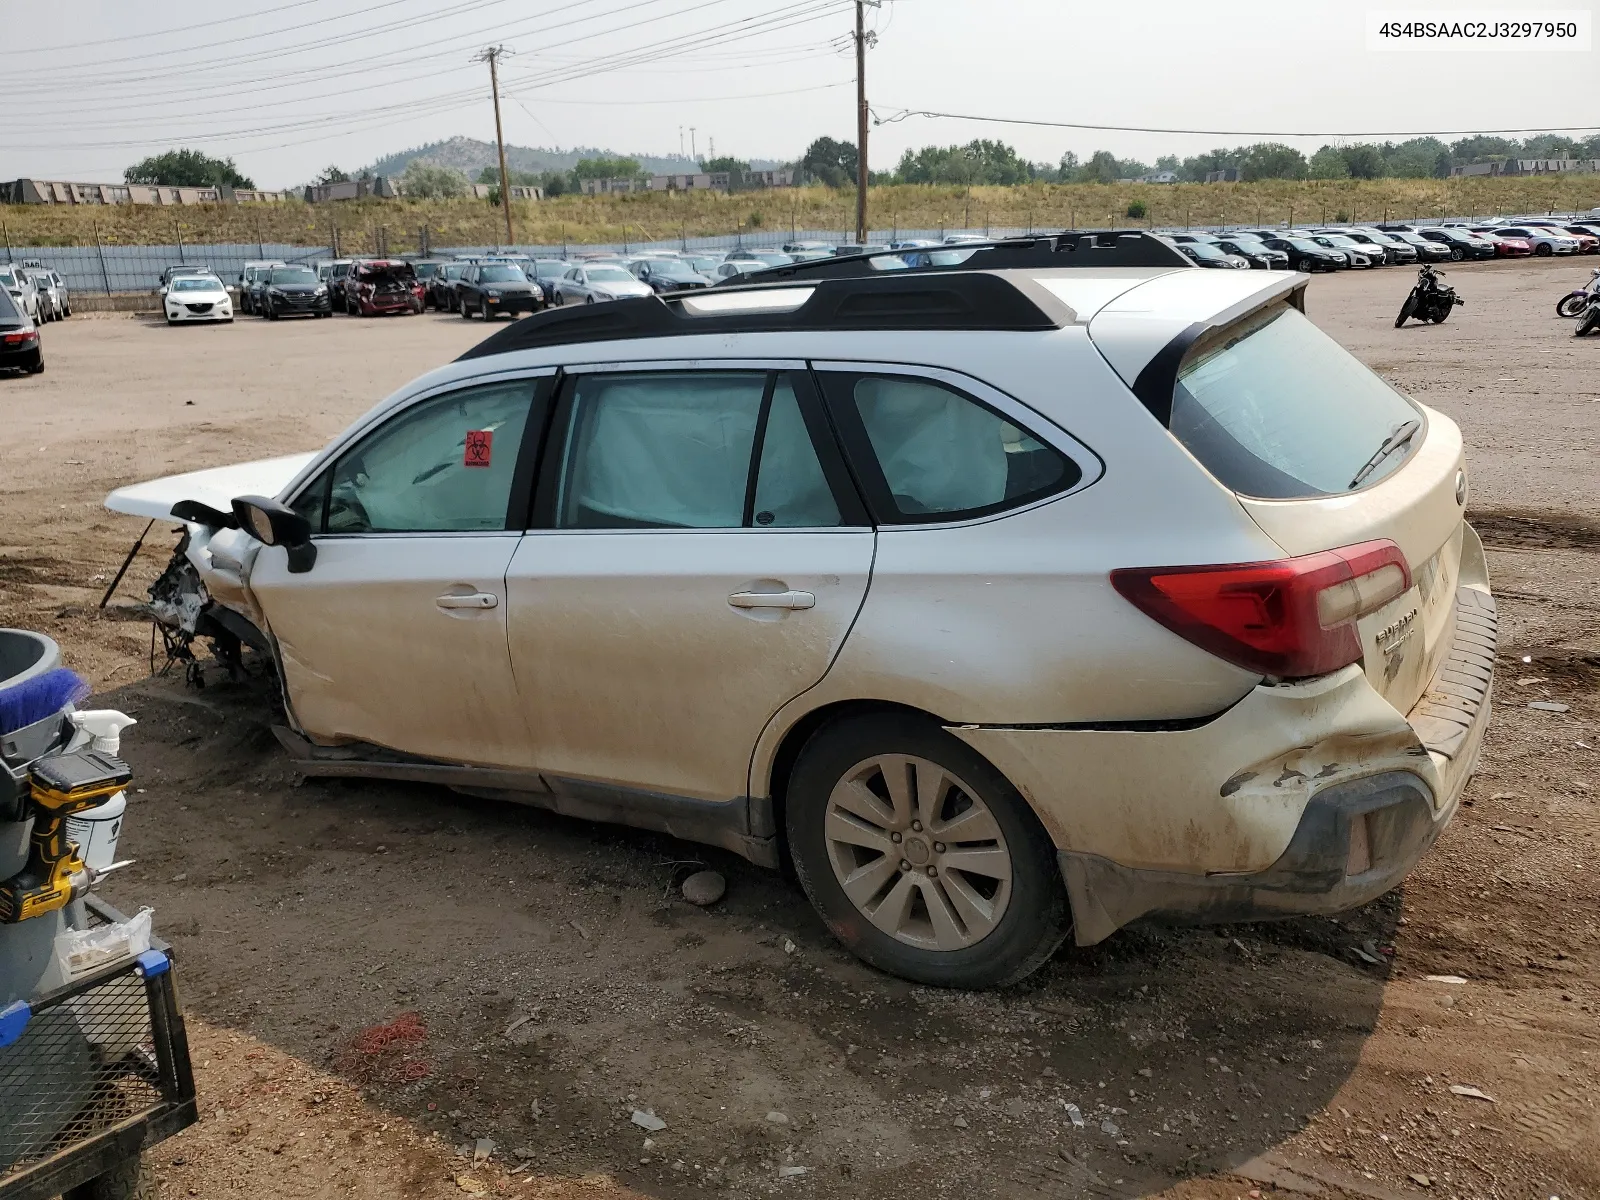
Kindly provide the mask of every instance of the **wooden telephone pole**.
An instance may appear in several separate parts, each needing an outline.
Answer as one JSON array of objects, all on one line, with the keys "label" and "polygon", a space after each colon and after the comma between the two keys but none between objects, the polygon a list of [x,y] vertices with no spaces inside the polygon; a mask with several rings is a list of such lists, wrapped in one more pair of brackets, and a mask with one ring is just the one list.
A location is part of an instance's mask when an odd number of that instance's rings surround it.
[{"label": "wooden telephone pole", "polygon": [[500,195],[505,227],[505,239],[507,247],[513,246],[515,242],[512,224],[508,176],[498,86],[497,71],[498,61],[507,53],[504,46],[487,47],[477,57],[478,61],[487,61],[490,70],[495,119],[500,183]]},{"label": "wooden telephone pole", "polygon": [[864,24],[865,0],[855,0],[855,41],[857,76],[857,98],[858,152],[856,219],[856,243],[865,244],[867,237],[867,194],[869,177],[868,162],[868,108],[865,86],[866,35]]}]

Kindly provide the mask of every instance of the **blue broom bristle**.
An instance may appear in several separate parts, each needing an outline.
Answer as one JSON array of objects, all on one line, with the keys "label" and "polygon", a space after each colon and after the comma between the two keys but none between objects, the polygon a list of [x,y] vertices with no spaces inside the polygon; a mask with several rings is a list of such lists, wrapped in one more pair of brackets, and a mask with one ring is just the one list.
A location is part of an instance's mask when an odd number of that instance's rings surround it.
[{"label": "blue broom bristle", "polygon": [[42,720],[87,697],[91,691],[89,685],[71,669],[57,668],[0,691],[0,735],[9,734]]}]

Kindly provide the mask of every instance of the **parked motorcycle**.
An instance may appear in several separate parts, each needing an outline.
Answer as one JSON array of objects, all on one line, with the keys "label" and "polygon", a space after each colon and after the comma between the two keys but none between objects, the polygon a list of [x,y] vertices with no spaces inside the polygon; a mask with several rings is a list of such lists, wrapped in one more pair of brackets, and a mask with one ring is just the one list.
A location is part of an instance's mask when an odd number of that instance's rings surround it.
[{"label": "parked motorcycle", "polygon": [[1454,306],[1464,304],[1452,287],[1439,283],[1440,275],[1431,265],[1423,265],[1418,271],[1417,283],[1408,295],[1395,321],[1395,327],[1399,328],[1409,319],[1414,317],[1424,322],[1441,323],[1446,319]]},{"label": "parked motorcycle", "polygon": [[1600,329],[1600,290],[1590,294],[1587,301],[1585,310],[1580,317],[1575,332],[1575,336],[1583,336]]},{"label": "parked motorcycle", "polygon": [[1559,317],[1572,318],[1583,314],[1591,298],[1600,292],[1600,268],[1592,268],[1590,281],[1582,288],[1570,292],[1559,301],[1556,308]]}]

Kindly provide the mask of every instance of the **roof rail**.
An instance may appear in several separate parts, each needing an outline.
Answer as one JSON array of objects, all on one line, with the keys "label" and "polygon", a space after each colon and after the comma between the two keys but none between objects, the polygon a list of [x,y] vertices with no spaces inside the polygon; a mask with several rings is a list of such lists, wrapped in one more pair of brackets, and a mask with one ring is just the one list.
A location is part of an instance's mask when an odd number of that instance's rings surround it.
[{"label": "roof rail", "polygon": [[459,357],[458,361],[548,346],[683,335],[820,330],[853,331],[926,330],[995,331],[1045,331],[1059,328],[1061,323],[1005,277],[985,272],[910,270],[838,279],[800,279],[786,285],[783,280],[734,290],[716,288],[541,311],[493,335]]},{"label": "roof rail", "polygon": [[[1134,267],[1193,267],[1190,260],[1164,241],[1141,229],[1075,232],[900,250],[891,250],[807,260],[733,277],[717,286],[780,282],[791,279],[814,280],[880,276],[885,270],[934,272],[1026,269]],[[876,263],[892,258],[907,266],[887,268]]]}]

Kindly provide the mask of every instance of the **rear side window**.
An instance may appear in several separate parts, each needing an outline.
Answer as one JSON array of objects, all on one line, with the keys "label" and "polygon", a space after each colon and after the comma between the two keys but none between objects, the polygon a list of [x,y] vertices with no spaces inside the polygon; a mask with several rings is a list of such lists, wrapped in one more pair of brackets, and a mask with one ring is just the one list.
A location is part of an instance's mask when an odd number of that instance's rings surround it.
[{"label": "rear side window", "polygon": [[[1169,430],[1219,482],[1237,493],[1260,498],[1289,499],[1343,493],[1382,443],[1405,422],[1422,418],[1414,406],[1298,311],[1283,303],[1194,344],[1180,366],[1173,396]],[[1373,483],[1397,469],[1407,456],[1398,450],[1381,461],[1362,483]]]},{"label": "rear side window", "polygon": [[905,375],[828,373],[823,376],[832,407],[839,413],[864,477],[863,482],[880,522],[917,524],[973,518],[1024,505],[1074,486],[1083,476],[1079,465],[971,396],[936,380]]}]

